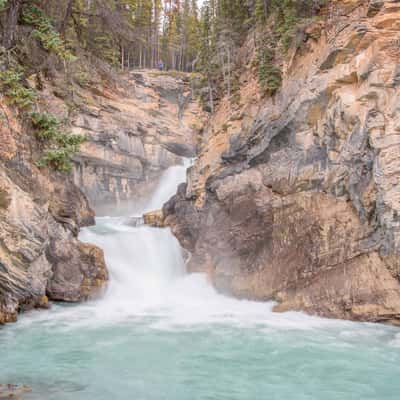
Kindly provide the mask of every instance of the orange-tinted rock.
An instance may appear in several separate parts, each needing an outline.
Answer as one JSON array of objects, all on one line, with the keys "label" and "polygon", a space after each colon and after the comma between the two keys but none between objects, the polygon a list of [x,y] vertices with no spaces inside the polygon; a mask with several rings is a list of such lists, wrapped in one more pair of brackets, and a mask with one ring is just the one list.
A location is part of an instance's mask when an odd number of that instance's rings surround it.
[{"label": "orange-tinted rock", "polygon": [[148,225],[154,227],[161,228],[165,226],[164,221],[164,217],[163,212],[162,210],[159,210],[155,211],[149,212],[143,215],[144,223],[146,225]]}]

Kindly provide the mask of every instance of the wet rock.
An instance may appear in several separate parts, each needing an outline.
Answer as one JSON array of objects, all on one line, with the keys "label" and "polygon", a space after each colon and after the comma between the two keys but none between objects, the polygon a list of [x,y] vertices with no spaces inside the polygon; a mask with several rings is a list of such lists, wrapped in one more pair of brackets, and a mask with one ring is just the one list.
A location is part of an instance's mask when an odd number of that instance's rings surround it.
[{"label": "wet rock", "polygon": [[131,217],[126,221],[126,225],[134,227],[139,227],[144,225],[145,224],[144,219],[142,216],[140,217]]},{"label": "wet rock", "polygon": [[31,388],[27,386],[23,385],[1,384],[0,385],[0,399],[21,399],[24,395],[25,394],[31,391]]},{"label": "wet rock", "polygon": [[49,257],[53,265],[53,275],[47,286],[47,293],[50,299],[69,302],[78,302],[97,295],[105,283],[108,279],[108,274],[104,259],[104,255],[102,250],[95,246],[87,243],[78,243],[76,252],[74,250],[76,243],[66,246],[60,246],[58,242],[53,242],[49,252]]},{"label": "wet rock", "polygon": [[165,227],[164,219],[164,215],[162,210],[157,210],[155,211],[149,212],[143,215],[144,224],[150,226],[158,228],[162,228]]}]

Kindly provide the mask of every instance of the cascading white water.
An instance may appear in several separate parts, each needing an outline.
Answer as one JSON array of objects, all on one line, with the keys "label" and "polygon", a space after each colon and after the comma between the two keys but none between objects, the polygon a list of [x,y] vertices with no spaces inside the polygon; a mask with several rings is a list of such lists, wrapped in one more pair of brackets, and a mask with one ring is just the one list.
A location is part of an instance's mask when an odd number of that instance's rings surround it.
[{"label": "cascading white water", "polygon": [[[180,246],[168,229],[157,229],[144,226],[132,227],[127,224],[128,218],[122,217],[103,217],[97,219],[97,228],[84,230],[81,235],[81,240],[94,243],[104,249],[106,261],[110,272],[110,281],[108,289],[104,297],[101,301],[101,306],[108,316],[112,315],[124,318],[129,315],[136,315],[147,312],[166,303],[171,286],[184,275],[185,269]],[[182,165],[172,167],[165,171],[157,188],[145,206],[134,216],[139,216],[146,212],[159,209],[176,191],[178,185],[186,180],[187,161]]]},{"label": "cascading white water", "polygon": [[[168,229],[128,226],[126,217],[105,217],[97,219],[97,226],[82,230],[81,239],[98,245],[103,248],[110,273],[110,283],[102,298],[74,306],[56,305],[50,310],[24,314],[16,326],[8,326],[0,331],[0,381],[27,384],[34,389],[26,400],[162,400],[257,400],[261,399],[326,400],[360,399],[369,400],[393,400],[398,398],[398,376],[400,372],[400,335],[397,329],[383,326],[322,319],[297,313],[276,314],[271,311],[272,304],[236,300],[217,294],[202,274],[186,275],[180,245]],[[170,168],[162,178],[159,186],[143,211],[159,208],[175,191],[178,184],[184,180],[186,170],[183,166]]]}]

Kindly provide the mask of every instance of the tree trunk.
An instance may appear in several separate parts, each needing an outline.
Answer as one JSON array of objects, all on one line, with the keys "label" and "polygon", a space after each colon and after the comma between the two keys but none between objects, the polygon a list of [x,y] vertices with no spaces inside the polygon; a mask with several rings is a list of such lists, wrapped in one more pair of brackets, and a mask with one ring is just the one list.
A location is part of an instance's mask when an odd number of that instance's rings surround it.
[{"label": "tree trunk", "polygon": [[65,32],[68,25],[69,19],[71,18],[73,7],[74,0],[69,0],[66,8],[64,14],[63,18],[60,23],[58,27],[58,29],[59,33],[63,36],[65,36]]},{"label": "tree trunk", "polygon": [[231,57],[230,48],[228,45],[227,54],[228,72],[228,97],[232,96],[231,95]]},{"label": "tree trunk", "polygon": [[209,75],[208,79],[209,97],[210,107],[211,113],[214,113],[214,103],[213,94],[213,90],[210,77]]},{"label": "tree trunk", "polygon": [[14,44],[15,40],[16,33],[16,29],[20,13],[23,0],[10,0],[8,3],[8,10],[3,30],[3,39],[2,43],[3,47],[7,50],[11,49]]}]

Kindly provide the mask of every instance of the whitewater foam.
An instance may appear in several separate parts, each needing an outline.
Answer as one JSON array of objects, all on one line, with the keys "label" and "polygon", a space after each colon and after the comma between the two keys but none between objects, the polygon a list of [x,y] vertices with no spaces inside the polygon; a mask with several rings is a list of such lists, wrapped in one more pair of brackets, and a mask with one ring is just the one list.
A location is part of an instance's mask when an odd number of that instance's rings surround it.
[{"label": "whitewater foam", "polygon": [[[97,226],[81,230],[80,240],[96,244],[104,250],[106,262],[110,273],[110,281],[106,291],[101,299],[93,300],[77,307],[56,305],[53,310],[32,314],[24,319],[22,324],[28,324],[38,319],[47,324],[63,324],[65,329],[74,329],[79,326],[93,327],[137,320],[154,329],[169,330],[193,329],[209,325],[228,325],[243,328],[257,329],[265,333],[278,330],[293,330],[334,329],[334,338],[340,337],[344,340],[351,340],[355,337],[367,335],[380,335],[380,329],[371,324],[355,324],[351,322],[323,319],[295,312],[273,313],[274,302],[258,302],[234,299],[217,293],[203,274],[186,275],[181,249],[178,242],[168,229],[157,229],[145,226],[133,227],[126,224],[128,217],[97,217]],[[143,212],[160,207],[175,191],[177,186],[185,180],[187,164],[170,168],[164,174],[158,187]],[[398,345],[397,336],[393,341],[394,346]]]}]

